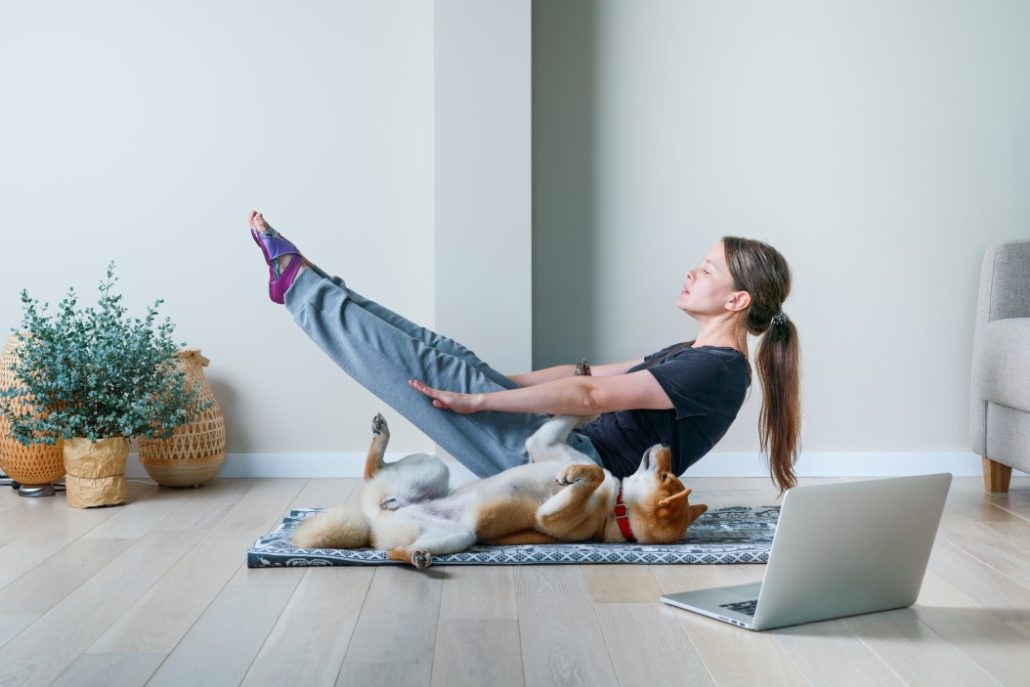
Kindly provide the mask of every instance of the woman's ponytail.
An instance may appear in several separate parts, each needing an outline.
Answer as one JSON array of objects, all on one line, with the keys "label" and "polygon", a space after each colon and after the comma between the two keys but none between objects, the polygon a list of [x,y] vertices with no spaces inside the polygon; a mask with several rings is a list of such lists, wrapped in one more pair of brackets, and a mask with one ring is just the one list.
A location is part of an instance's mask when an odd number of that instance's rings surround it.
[{"label": "woman's ponytail", "polygon": [[763,391],[763,401],[758,425],[761,452],[768,456],[770,475],[782,494],[797,484],[794,468],[797,459],[801,425],[800,392],[799,340],[796,326],[781,309],[791,287],[791,272],[784,257],[771,246],[760,241],[738,237],[727,236],[722,239],[729,269],[734,280],[734,289],[747,291],[751,297],[751,302],[744,314],[742,325],[749,334],[763,335],[758,350],[756,365]]}]

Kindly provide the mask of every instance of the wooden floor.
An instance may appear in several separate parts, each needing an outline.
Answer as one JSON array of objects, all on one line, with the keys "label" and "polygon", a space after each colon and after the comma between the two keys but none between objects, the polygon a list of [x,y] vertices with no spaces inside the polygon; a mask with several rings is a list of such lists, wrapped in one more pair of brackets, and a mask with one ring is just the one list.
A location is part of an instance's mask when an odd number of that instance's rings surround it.
[{"label": "wooden floor", "polygon": [[[216,480],[197,490],[166,490],[141,482],[130,483],[130,502],[122,507],[84,510],[68,509],[64,497],[21,499],[9,487],[0,488],[0,685],[494,685],[895,685],[1026,685],[1030,668],[1030,477],[1015,477],[1009,495],[984,495],[979,478],[955,478],[919,601],[912,608],[756,633],[665,606],[657,600],[662,592],[760,580],[762,565],[442,567],[423,573],[401,567],[246,569],[244,551],[291,507],[325,506],[353,497],[356,480]],[[696,500],[714,506],[776,503],[768,479],[692,479]]]}]

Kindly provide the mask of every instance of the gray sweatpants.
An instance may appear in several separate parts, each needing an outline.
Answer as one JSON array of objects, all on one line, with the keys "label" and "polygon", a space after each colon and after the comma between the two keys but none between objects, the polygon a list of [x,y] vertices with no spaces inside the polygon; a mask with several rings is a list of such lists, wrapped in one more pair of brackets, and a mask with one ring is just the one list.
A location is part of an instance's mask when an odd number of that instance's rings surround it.
[{"label": "gray sweatpants", "polygon": [[[407,385],[407,379],[419,379],[432,388],[467,393],[488,392],[519,387],[515,382],[489,366],[460,343],[417,325],[348,288],[340,277],[331,277],[314,264],[297,277],[284,296],[285,305],[299,326],[342,370],[414,424],[480,478],[529,461],[524,442],[551,416],[546,414],[487,411],[465,414],[433,407],[431,399]],[[568,443],[600,464],[602,460],[588,437],[573,431]]]}]

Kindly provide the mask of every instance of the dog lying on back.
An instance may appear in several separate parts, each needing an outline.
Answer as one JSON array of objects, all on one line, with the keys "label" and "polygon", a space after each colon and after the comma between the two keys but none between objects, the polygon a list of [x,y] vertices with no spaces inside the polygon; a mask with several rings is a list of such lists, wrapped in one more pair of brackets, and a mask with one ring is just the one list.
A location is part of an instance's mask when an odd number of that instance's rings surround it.
[{"label": "dog lying on back", "polygon": [[[431,564],[432,556],[462,551],[475,544],[523,544],[585,541],[669,543],[683,539],[690,524],[708,509],[705,504],[689,505],[690,492],[671,471],[671,451],[661,443],[645,451],[638,471],[621,481],[591,459],[566,443],[572,429],[597,417],[553,416],[525,442],[531,461],[451,491],[448,468],[439,458],[428,454],[411,454],[389,464],[382,459],[390,436],[385,419],[378,413],[372,423],[373,438],[366,460],[363,490],[358,504],[335,506],[307,519],[294,534],[293,545],[304,548],[363,548],[387,549],[389,558],[425,568]],[[590,374],[585,359],[577,367],[577,374]]]}]

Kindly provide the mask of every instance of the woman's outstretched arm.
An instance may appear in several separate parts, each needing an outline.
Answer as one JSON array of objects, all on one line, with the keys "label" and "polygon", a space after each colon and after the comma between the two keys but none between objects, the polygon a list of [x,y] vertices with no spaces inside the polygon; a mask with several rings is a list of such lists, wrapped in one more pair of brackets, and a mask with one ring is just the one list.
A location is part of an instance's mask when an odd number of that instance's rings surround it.
[{"label": "woman's outstretched arm", "polygon": [[604,378],[589,376],[573,376],[529,387],[483,393],[465,393],[434,389],[417,380],[409,380],[409,386],[429,397],[434,407],[464,414],[486,411],[541,413],[556,415],[584,415],[629,409],[665,409],[674,407],[668,396],[651,372],[642,370],[628,374],[615,375]]},{"label": "woman's outstretched arm", "polygon": [[524,387],[533,386],[562,378],[574,376],[576,366],[569,364],[550,367],[515,375],[511,375],[508,377],[520,387]]},{"label": "woman's outstretched arm", "polygon": [[[575,376],[576,364],[565,364],[510,376],[508,377],[521,387],[533,386],[563,378]],[[623,362],[591,366],[591,375],[597,377],[606,377],[625,373],[631,368],[643,362],[643,358]]]}]

